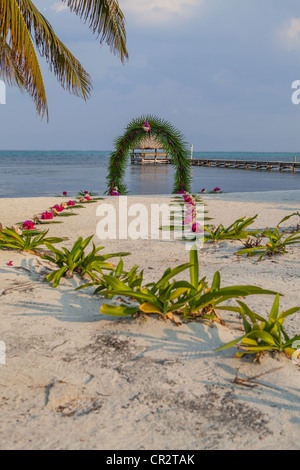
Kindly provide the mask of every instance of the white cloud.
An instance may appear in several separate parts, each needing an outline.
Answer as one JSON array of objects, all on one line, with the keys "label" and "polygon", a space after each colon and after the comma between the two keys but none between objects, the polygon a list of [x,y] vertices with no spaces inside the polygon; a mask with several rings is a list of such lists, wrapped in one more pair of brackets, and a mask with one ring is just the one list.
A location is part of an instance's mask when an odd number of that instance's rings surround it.
[{"label": "white cloud", "polygon": [[65,4],[61,2],[57,2],[55,3],[50,7],[52,11],[53,10],[57,13],[59,13],[63,11],[68,9],[68,6]]},{"label": "white cloud", "polygon": [[297,48],[298,49],[300,45],[300,18],[292,18],[292,20],[286,25],[285,26],[281,32],[281,39],[284,45],[289,49],[293,49]]},{"label": "white cloud", "polygon": [[129,14],[135,17],[136,20],[140,22],[157,23],[167,23],[174,20],[174,17],[182,18],[183,17],[188,18],[193,16],[195,9],[201,5],[205,0],[120,0],[119,3],[121,8],[125,15]]}]

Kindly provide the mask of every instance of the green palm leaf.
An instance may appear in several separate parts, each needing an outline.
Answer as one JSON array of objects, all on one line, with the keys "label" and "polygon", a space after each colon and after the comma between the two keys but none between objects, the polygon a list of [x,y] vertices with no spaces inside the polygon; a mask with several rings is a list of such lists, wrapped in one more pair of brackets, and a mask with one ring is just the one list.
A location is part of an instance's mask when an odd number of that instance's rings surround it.
[{"label": "green palm leaf", "polygon": [[20,8],[28,29],[34,39],[41,56],[45,57],[50,66],[63,88],[73,93],[74,95],[83,97],[85,100],[89,97],[91,89],[91,77],[85,70],[80,63],[65,46],[56,35],[51,25],[45,17],[40,13],[31,0],[19,0]]},{"label": "green palm leaf", "polygon": [[62,0],[62,2],[68,5],[71,11],[72,11],[85,21],[88,22],[91,30],[100,37],[100,41],[108,44],[112,52],[120,56],[123,63],[128,56],[128,52],[126,46],[126,40],[125,19],[117,0]]},{"label": "green palm leaf", "polygon": [[[0,0],[0,75],[9,84],[17,85],[23,91],[27,91],[35,103],[38,114],[43,118],[45,114],[48,120],[48,108],[44,82],[36,52],[36,48],[42,57],[44,57],[63,88],[77,96],[87,99],[92,89],[91,78],[79,62],[56,35],[51,25],[35,6],[32,0]],[[126,45],[126,33],[124,16],[116,0],[62,0],[71,10],[81,17],[84,21],[88,21],[91,30],[110,46],[112,52],[119,55],[123,63],[128,56]]]},{"label": "green palm leaf", "polygon": [[48,117],[48,109],[45,89],[42,75],[39,63],[31,37],[17,0],[0,0],[0,37],[11,47],[19,61],[23,66],[22,70],[24,79],[27,85],[27,90],[34,101],[38,112],[42,117],[46,113]]}]

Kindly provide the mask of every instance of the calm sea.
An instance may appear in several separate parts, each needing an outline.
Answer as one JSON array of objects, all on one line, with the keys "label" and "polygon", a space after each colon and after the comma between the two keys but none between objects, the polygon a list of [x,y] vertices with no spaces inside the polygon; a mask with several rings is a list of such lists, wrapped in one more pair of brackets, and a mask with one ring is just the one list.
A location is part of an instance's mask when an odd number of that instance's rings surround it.
[{"label": "calm sea", "polygon": [[[72,196],[81,190],[94,191],[103,194],[105,190],[105,181],[110,151],[0,151],[0,197],[34,197],[51,196],[67,191]],[[204,188],[211,190],[217,186],[227,192],[240,192],[286,190],[300,189],[300,172],[295,174],[275,171],[269,172],[265,171],[259,172],[234,169],[208,168],[193,167],[193,192],[199,192]],[[138,166],[129,164],[127,169],[126,180],[130,193],[134,195],[167,194],[172,192],[173,169],[170,165],[154,166]],[[238,153],[212,152],[194,152],[194,158],[202,158],[235,159],[260,161],[293,161],[295,156],[300,163],[300,154],[282,153],[254,153],[242,152]]]}]

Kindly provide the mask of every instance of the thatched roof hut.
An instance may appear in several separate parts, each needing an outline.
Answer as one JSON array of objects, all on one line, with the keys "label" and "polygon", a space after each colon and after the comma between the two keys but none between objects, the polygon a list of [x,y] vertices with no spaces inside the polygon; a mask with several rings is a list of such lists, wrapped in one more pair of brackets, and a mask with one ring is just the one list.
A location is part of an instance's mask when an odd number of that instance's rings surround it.
[{"label": "thatched roof hut", "polygon": [[143,163],[141,164],[148,163],[168,163],[168,152],[166,152],[160,142],[153,136],[148,136],[142,141],[141,141],[139,145],[133,149],[131,156],[131,163]]},{"label": "thatched roof hut", "polygon": [[159,141],[153,136],[150,136],[146,138],[148,139],[143,140],[138,147],[135,148],[138,149],[143,149],[141,150],[148,149],[146,150],[153,149],[163,149],[163,148]]}]

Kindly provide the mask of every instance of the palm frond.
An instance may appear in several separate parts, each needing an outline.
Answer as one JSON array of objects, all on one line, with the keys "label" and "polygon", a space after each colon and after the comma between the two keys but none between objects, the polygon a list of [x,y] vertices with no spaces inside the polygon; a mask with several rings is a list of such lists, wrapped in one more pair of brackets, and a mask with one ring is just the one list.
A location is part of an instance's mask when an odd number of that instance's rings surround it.
[{"label": "palm frond", "polygon": [[46,94],[42,75],[39,63],[31,37],[17,0],[0,0],[0,36],[5,44],[6,42],[13,51],[19,64],[22,64],[23,79],[26,84],[27,90],[34,101],[37,111],[42,117],[46,114],[48,119],[48,108]]},{"label": "palm frond", "polygon": [[31,0],[18,0],[20,8],[28,29],[41,55],[45,57],[50,66],[62,87],[77,96],[82,96],[85,100],[89,97],[92,86],[91,83],[91,78],[80,63],[60,40],[56,35],[51,25],[45,17],[40,13]]},{"label": "palm frond", "polygon": [[78,15],[82,19],[89,24],[90,29],[99,37],[101,42],[106,42],[109,46],[111,51],[120,57],[123,64],[128,57],[128,53],[126,45],[126,38],[125,19],[117,0],[62,0],[63,3],[67,4],[71,11]]},{"label": "palm frond", "polygon": [[0,77],[9,85],[17,85],[22,92],[27,90],[27,86],[26,79],[23,72],[23,63],[16,54],[6,42],[0,37]]}]

